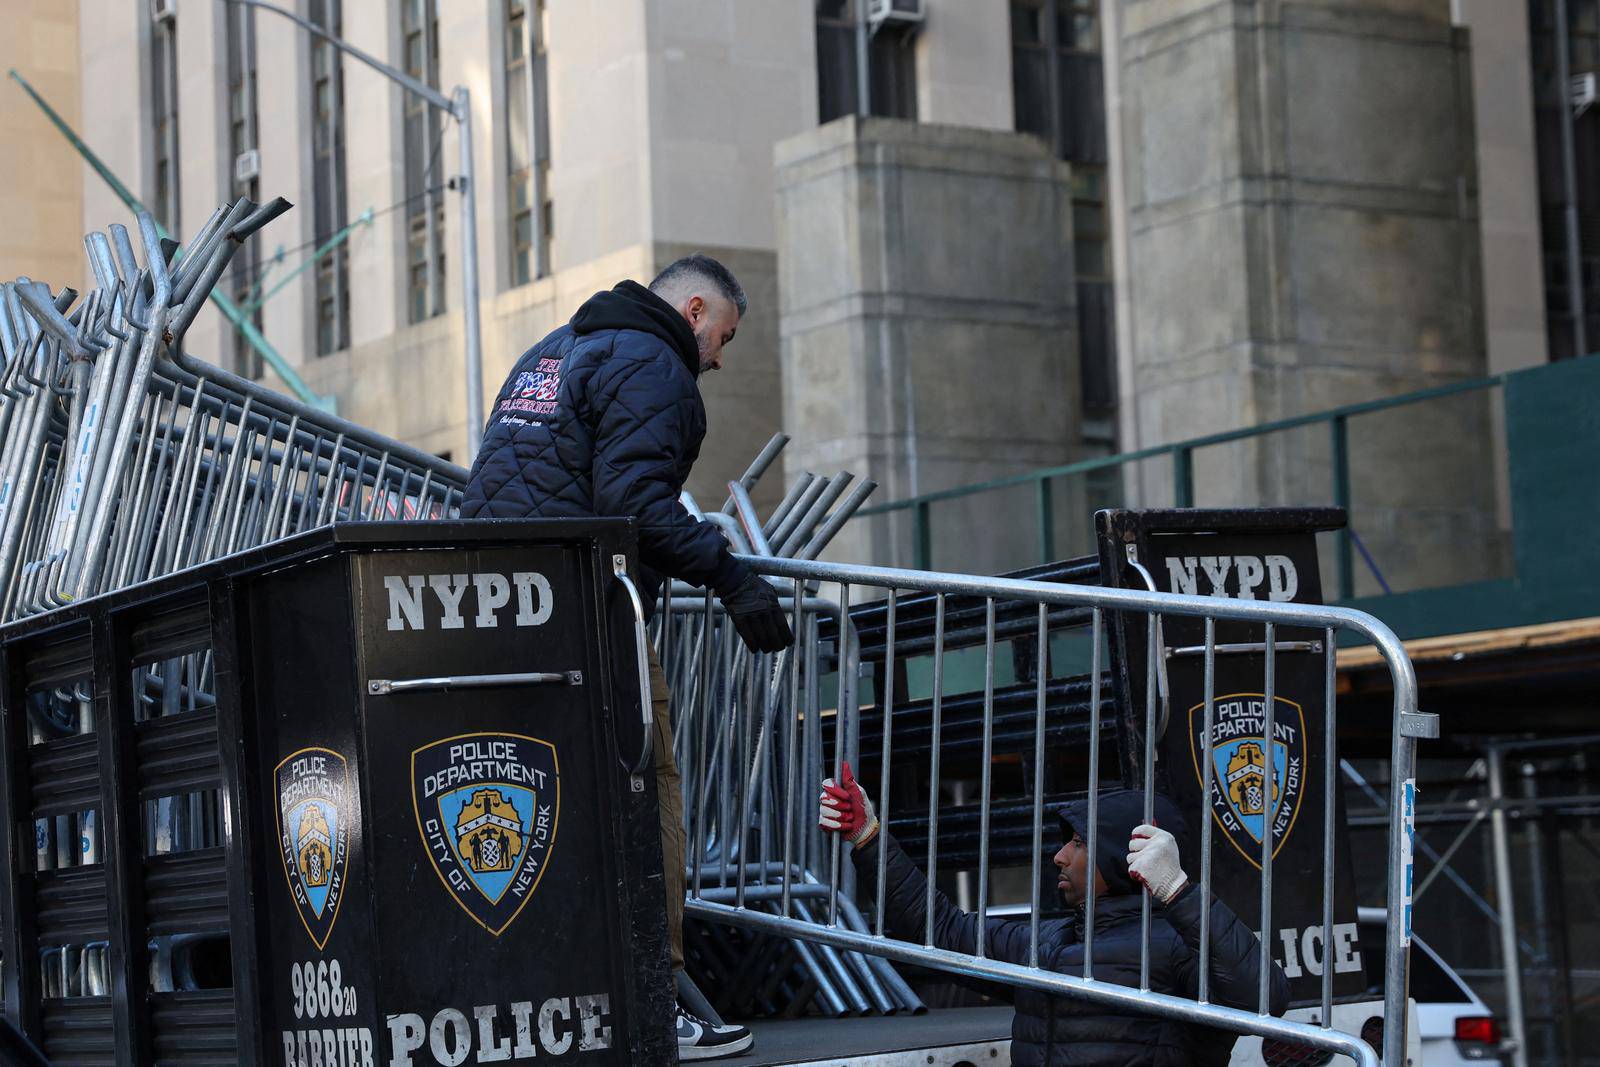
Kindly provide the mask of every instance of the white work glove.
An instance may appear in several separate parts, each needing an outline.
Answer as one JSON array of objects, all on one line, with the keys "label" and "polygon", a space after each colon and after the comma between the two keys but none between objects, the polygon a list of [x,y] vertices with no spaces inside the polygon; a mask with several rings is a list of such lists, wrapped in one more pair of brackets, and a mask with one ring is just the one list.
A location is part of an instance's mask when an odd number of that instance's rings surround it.
[{"label": "white work glove", "polygon": [[1187,886],[1187,876],[1181,867],[1177,842],[1172,834],[1153,825],[1141,824],[1133,829],[1127,857],[1129,875],[1144,886],[1156,900],[1166,906]]},{"label": "white work glove", "polygon": [[819,825],[827,832],[838,833],[855,848],[864,847],[877,833],[880,825],[871,803],[855,779],[849,764],[846,760],[842,765],[840,783],[829,777],[822,783],[823,791],[819,798]]}]

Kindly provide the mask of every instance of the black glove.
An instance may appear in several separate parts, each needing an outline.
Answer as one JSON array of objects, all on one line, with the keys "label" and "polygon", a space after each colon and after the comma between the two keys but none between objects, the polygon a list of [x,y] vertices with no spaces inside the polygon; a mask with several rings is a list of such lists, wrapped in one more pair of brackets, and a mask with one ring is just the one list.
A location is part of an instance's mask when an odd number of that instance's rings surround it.
[{"label": "black glove", "polygon": [[774,589],[756,573],[749,573],[745,580],[728,592],[719,595],[720,600],[745,644],[753,651],[771,653],[781,651],[795,643],[791,628]]}]

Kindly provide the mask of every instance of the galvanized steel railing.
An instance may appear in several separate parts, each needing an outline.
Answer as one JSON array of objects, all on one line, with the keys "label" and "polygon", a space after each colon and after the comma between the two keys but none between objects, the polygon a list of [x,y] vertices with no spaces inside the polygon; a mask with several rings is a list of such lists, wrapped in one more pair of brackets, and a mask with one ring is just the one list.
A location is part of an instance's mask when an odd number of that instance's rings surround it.
[{"label": "galvanized steel railing", "polygon": [[[738,643],[711,596],[677,585],[655,634],[676,697],[676,752],[683,768],[689,864],[688,912],[700,918],[790,938],[814,951],[882,958],[1327,1049],[1375,1067],[1378,1058],[1365,1040],[1330,1028],[1333,967],[1323,968],[1321,1025],[1287,1021],[1267,1015],[1271,938],[1262,938],[1260,999],[1255,1012],[1208,1003],[1209,946],[1202,926],[1199,988],[1194,999],[1149,990],[1150,899],[1144,897],[1141,989],[1124,987],[1095,978],[1092,933],[1086,937],[1082,974],[1065,974],[1038,968],[1039,890],[1046,813],[1041,789],[1032,797],[1032,901],[1028,965],[987,958],[933,947],[931,928],[921,944],[889,937],[884,930],[882,852],[874,920],[870,927],[852,901],[852,877],[837,837],[825,840],[815,826],[818,783],[859,752],[861,647],[850,621],[850,605],[869,590],[885,597],[883,728],[877,816],[887,825],[894,815],[890,779],[894,711],[897,605],[905,593],[936,598],[933,643],[919,637],[919,657],[931,654],[933,675],[926,875],[933,887],[939,867],[941,709],[948,597],[975,598],[984,605],[985,673],[976,910],[982,922],[989,904],[991,784],[989,770],[995,724],[996,605],[1033,610],[1039,664],[1046,664],[1049,636],[1062,611],[1089,623],[1092,665],[1102,662],[1106,612],[1145,613],[1152,647],[1162,614],[1205,618],[1205,786],[1210,792],[1216,620],[1257,622],[1264,628],[1266,735],[1272,737],[1277,627],[1322,629],[1327,705],[1322,901],[1323,930],[1332,927],[1334,872],[1334,792],[1337,782],[1335,675],[1336,637],[1344,631],[1372,641],[1388,663],[1395,690],[1391,748],[1393,789],[1387,857],[1388,921],[1385,946],[1385,1062],[1401,1063],[1406,1045],[1411,825],[1403,793],[1414,772],[1416,739],[1429,728],[1416,714],[1415,674],[1396,636],[1366,613],[1343,609],[823,563],[769,556],[746,556],[746,561],[777,584],[799,640],[794,649],[771,656],[750,654]],[[1089,855],[1097,855],[1095,816],[1099,782],[1101,682],[1098,667],[1091,672],[1088,793]],[[1160,727],[1155,655],[1150,657],[1144,722],[1143,780],[1146,821],[1152,814],[1155,742]],[[1260,929],[1272,930],[1272,834],[1266,833],[1260,858]],[[1045,754],[1047,671],[1040,666],[1032,749],[1037,772]],[[1207,918],[1211,888],[1211,817],[1202,812],[1200,890]],[[745,542],[771,541],[772,520],[761,523],[736,495]],[[821,684],[829,656],[837,657],[837,689],[830,708]],[[832,619],[839,647],[822,650],[818,623]],[[824,720],[832,722],[833,752],[823,753]],[[1090,891],[1086,929],[1092,932],[1095,900]],[[838,590],[836,601],[816,595],[824,587]],[[826,977],[858,972],[842,965]]]}]

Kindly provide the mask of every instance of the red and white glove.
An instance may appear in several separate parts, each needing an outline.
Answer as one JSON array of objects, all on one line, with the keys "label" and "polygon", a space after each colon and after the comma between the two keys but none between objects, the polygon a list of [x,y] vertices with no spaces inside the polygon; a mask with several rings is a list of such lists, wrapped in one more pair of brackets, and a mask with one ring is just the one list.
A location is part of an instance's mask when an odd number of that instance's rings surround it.
[{"label": "red and white glove", "polygon": [[839,834],[855,848],[864,847],[877,833],[880,825],[870,801],[855,779],[849,764],[846,760],[842,765],[840,782],[830,778],[822,783],[823,791],[819,798],[819,824],[823,830]]},{"label": "red and white glove", "polygon": [[1187,876],[1181,867],[1177,842],[1172,834],[1153,825],[1141,824],[1133,829],[1127,857],[1129,876],[1141,883],[1162,905],[1170,903],[1187,885]]}]

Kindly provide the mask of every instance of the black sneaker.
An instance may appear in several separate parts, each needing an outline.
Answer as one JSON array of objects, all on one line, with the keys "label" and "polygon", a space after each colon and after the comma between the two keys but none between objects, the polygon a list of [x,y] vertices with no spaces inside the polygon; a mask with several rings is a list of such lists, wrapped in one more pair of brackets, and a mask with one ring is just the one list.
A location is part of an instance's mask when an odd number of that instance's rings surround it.
[{"label": "black sneaker", "polygon": [[699,1018],[680,1008],[677,1019],[677,1037],[680,1061],[705,1060],[734,1055],[748,1050],[753,1042],[753,1035],[746,1027],[726,1024],[717,1025]]}]

